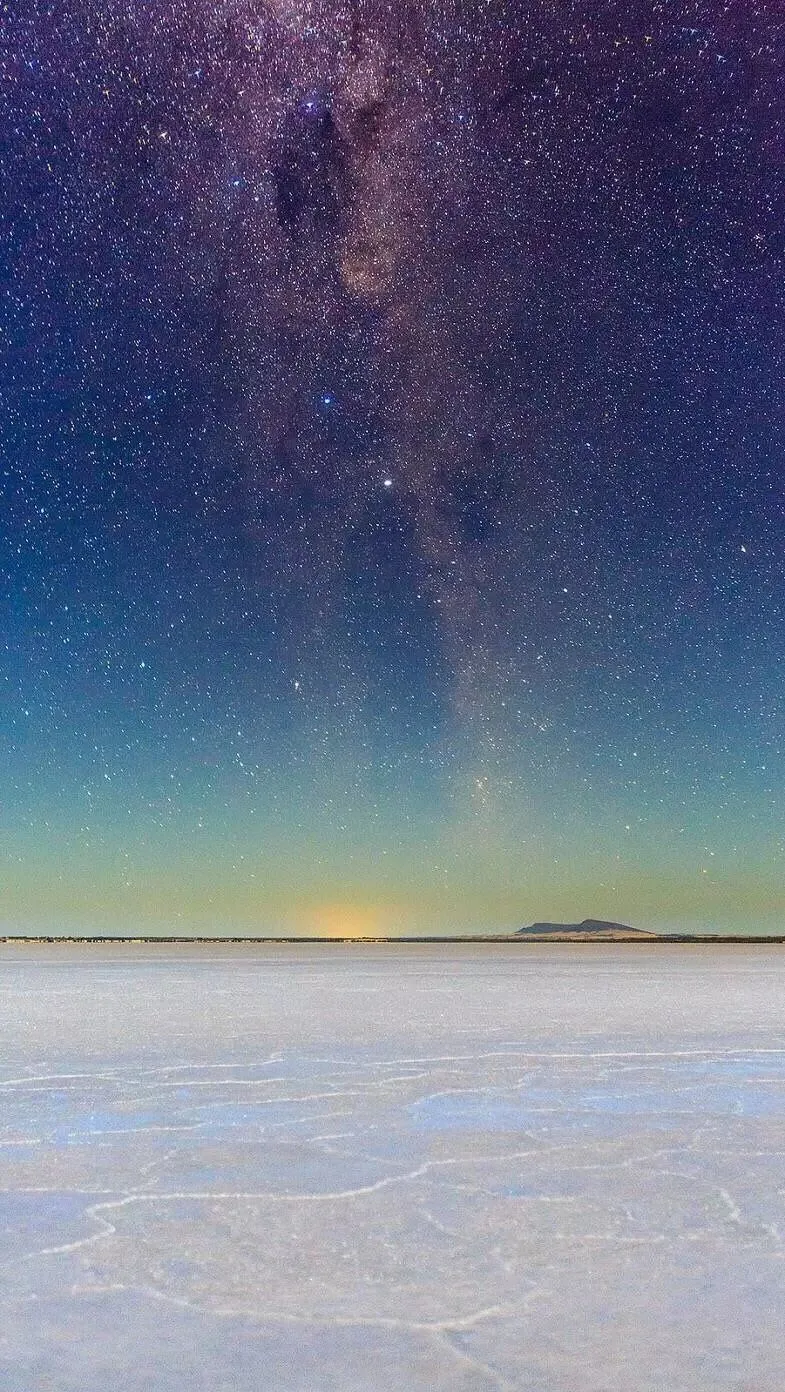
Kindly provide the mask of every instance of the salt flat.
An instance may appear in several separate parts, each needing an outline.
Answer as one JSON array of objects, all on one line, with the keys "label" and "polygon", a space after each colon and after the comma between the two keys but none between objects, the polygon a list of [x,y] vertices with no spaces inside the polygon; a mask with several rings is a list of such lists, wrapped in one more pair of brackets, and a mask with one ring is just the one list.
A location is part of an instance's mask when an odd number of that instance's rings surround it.
[{"label": "salt flat", "polygon": [[498,1388],[551,1392],[780,1392],[785,1384],[785,948],[772,946],[522,945],[502,946],[1,946],[0,951],[0,1387],[9,1392],[409,1392],[489,1392]]}]

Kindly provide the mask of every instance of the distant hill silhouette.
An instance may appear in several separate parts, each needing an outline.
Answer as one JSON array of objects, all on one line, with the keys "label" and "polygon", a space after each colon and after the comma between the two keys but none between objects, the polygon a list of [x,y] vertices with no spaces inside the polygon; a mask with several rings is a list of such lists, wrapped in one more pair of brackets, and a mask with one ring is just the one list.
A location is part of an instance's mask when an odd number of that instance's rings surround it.
[{"label": "distant hill silhouette", "polygon": [[602,938],[611,939],[624,937],[645,938],[656,938],[656,934],[634,928],[625,924],[587,918],[578,923],[538,922],[516,931],[516,936],[539,937],[561,937]]}]

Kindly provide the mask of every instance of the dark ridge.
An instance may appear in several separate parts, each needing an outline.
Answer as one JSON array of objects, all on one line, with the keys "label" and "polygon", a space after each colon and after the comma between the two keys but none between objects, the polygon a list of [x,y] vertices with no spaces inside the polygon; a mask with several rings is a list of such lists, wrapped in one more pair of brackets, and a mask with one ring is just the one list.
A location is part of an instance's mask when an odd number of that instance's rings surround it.
[{"label": "dark ridge", "polygon": [[588,918],[578,923],[538,922],[518,930],[515,936],[526,935],[544,936],[556,934],[578,934],[582,936],[616,934],[620,934],[650,938],[656,936],[643,930],[637,929],[625,924]]}]

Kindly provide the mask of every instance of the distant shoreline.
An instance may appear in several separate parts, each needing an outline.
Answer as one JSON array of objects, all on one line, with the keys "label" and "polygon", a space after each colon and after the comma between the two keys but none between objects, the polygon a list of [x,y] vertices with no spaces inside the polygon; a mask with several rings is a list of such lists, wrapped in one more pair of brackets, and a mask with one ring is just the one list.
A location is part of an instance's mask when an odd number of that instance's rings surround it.
[{"label": "distant shoreline", "polygon": [[119,936],[115,935],[61,936],[0,935],[0,946],[10,944],[33,945],[201,945],[326,945],[412,945],[487,944],[524,946],[531,944],[563,943],[577,945],[635,944],[642,946],[664,944],[785,944],[785,935],[655,934],[643,936],[604,936],[590,934],[538,935],[499,934],[492,935],[411,936],[389,937],[348,936],[344,937],[261,937],[239,936],[224,937],[202,936],[187,937],[173,936]]}]

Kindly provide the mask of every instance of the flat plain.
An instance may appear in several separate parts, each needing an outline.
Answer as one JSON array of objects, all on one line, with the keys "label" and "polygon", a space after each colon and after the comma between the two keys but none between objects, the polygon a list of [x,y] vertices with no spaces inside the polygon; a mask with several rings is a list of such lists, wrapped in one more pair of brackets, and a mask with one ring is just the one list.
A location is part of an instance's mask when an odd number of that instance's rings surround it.
[{"label": "flat plain", "polygon": [[774,945],[357,945],[0,945],[0,1387],[10,1392],[363,1392],[665,1392],[781,1392],[785,1379],[785,948]]}]

